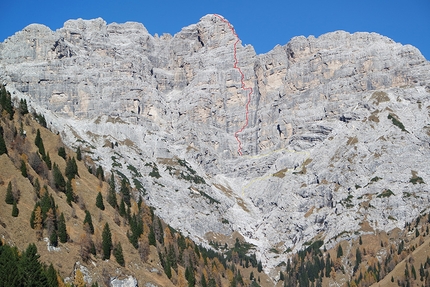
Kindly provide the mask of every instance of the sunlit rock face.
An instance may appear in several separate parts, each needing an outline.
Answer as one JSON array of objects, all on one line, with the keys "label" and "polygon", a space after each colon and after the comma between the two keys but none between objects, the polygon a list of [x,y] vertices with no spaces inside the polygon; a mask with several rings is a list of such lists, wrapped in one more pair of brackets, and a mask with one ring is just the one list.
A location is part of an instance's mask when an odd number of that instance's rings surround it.
[{"label": "sunlit rock face", "polygon": [[[236,36],[226,22],[216,15],[206,15],[196,24],[184,28],[175,35],[152,36],[141,23],[107,24],[101,19],[67,21],[61,29],[53,31],[42,25],[32,24],[0,44],[0,77],[14,96],[26,98],[35,111],[44,113],[51,128],[60,132],[71,147],[82,146],[83,150],[107,170],[115,170],[125,175],[136,188],[167,222],[197,240],[205,241],[209,232],[228,234],[237,231],[257,246],[258,254],[269,269],[285,259],[287,249],[297,250],[306,242],[318,237],[331,244],[343,237],[358,236],[363,222],[380,231],[402,226],[428,207],[430,119],[430,65],[415,47],[402,45],[375,33],[350,33],[338,31],[317,37],[296,37],[284,46],[277,46],[267,54],[257,55],[252,46],[236,45],[237,63],[244,75],[243,82],[234,61]],[[237,135],[242,144],[241,157],[235,134],[245,123],[247,95],[244,86],[252,88],[247,127]],[[267,252],[275,246],[281,254]]]}]

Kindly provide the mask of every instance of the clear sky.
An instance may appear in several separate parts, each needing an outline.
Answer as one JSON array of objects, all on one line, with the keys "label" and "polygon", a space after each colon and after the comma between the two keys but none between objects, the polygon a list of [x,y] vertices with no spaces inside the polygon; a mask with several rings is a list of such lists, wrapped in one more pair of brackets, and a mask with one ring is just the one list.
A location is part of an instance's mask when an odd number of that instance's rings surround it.
[{"label": "clear sky", "polygon": [[78,0],[74,1],[34,0],[0,0],[0,42],[32,23],[45,24],[53,30],[61,28],[66,20],[79,18],[88,19],[102,17],[107,23],[132,21],[141,22],[152,35],[166,33],[175,34],[183,27],[196,23],[206,14],[217,13],[228,19],[234,26],[243,44],[251,44],[258,54],[269,52],[276,44],[284,45],[294,36],[302,35],[307,36],[312,35],[316,36],[336,30],[373,32],[377,32],[403,44],[410,44],[418,48],[426,58],[430,61],[430,0],[301,0],[266,0],[262,1],[226,0],[117,0]]}]

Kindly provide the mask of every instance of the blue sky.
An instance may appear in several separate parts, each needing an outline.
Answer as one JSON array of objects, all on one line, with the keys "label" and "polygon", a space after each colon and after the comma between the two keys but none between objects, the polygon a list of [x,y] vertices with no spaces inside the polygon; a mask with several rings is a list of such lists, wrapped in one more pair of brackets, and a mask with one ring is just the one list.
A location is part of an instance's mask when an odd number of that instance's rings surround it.
[{"label": "blue sky", "polygon": [[168,0],[149,1],[129,0],[118,1],[108,0],[46,1],[26,0],[1,0],[0,9],[0,42],[32,23],[44,24],[54,30],[60,28],[66,20],[79,18],[88,19],[101,17],[109,23],[113,22],[122,23],[128,21],[142,22],[151,34],[176,33],[183,27],[198,22],[205,14],[216,13],[221,14],[233,24],[243,44],[252,44],[258,54],[269,52],[276,44],[284,45],[294,36],[302,35],[307,36],[312,35],[317,36],[334,30],[377,32],[403,44],[410,44],[418,48],[426,58],[430,61],[430,0],[410,0],[406,1],[392,0],[306,0],[302,1],[276,0],[255,1],[213,0]]}]

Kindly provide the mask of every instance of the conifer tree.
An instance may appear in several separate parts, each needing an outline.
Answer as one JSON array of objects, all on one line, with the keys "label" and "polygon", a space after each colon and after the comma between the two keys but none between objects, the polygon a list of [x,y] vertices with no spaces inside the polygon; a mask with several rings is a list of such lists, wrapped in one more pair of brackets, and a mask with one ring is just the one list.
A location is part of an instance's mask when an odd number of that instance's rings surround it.
[{"label": "conifer tree", "polygon": [[94,226],[93,228],[92,218],[90,212],[87,210],[85,210],[85,218],[83,223],[84,225],[84,229],[86,224],[87,226],[88,224],[88,230],[87,230],[89,233],[94,234]]},{"label": "conifer tree", "polygon": [[156,218],[158,219],[157,222],[157,227],[159,227],[155,230],[157,230],[156,236],[157,235],[158,239],[157,237],[158,242],[161,242],[159,243],[164,244],[164,233],[162,225],[160,218]]},{"label": "conifer tree", "polygon": [[63,243],[67,242],[67,233],[66,224],[65,220],[64,215],[62,212],[61,214],[58,221],[58,237],[60,242]]},{"label": "conifer tree", "polygon": [[4,154],[8,154],[8,153],[5,141],[3,137],[3,135],[4,134],[0,133],[0,155]]},{"label": "conifer tree", "polygon": [[71,207],[71,202],[73,201],[74,203],[74,196],[71,182],[69,179],[66,184],[66,197],[67,202]]},{"label": "conifer tree", "polygon": [[105,208],[103,201],[103,198],[101,192],[99,192],[96,199],[96,205],[99,209],[104,210]]},{"label": "conifer tree", "polygon": [[37,253],[37,248],[35,244],[31,243],[27,248],[25,252],[22,254],[21,259],[18,266],[19,272],[21,276],[20,281],[23,282],[19,285],[24,286],[47,286],[47,280],[46,276],[43,271],[43,266],[38,260],[40,256]]},{"label": "conifer tree", "polygon": [[42,211],[40,205],[37,205],[35,209],[34,224],[34,228],[36,231],[36,235],[39,240],[42,239],[43,233],[43,222]]},{"label": "conifer tree", "polygon": [[17,204],[15,200],[13,202],[12,215],[13,217],[17,217],[19,214],[19,209],[17,208]]},{"label": "conifer tree", "polygon": [[263,268],[262,266],[262,262],[260,261],[259,260],[257,266],[257,270],[258,272],[262,272]]},{"label": "conifer tree", "polygon": [[66,183],[62,174],[57,164],[55,162],[53,165],[53,171],[54,183],[56,188],[61,191],[64,191],[65,186],[66,188]]},{"label": "conifer tree", "polygon": [[119,212],[120,216],[124,217],[126,215],[126,211],[125,206],[124,199],[121,199],[121,202],[119,208]]},{"label": "conifer tree", "polygon": [[20,281],[20,276],[18,268],[20,259],[18,253],[18,251],[16,247],[13,248],[7,245],[2,245],[0,240],[0,286],[19,286],[21,282]]},{"label": "conifer tree", "polygon": [[80,146],[78,146],[76,153],[76,158],[79,162],[80,161],[82,160],[82,156]]},{"label": "conifer tree", "polygon": [[118,264],[124,267],[125,265],[125,263],[123,255],[122,247],[120,242],[118,242],[115,246],[113,250],[113,253],[116,260]]},{"label": "conifer tree", "polygon": [[103,260],[109,259],[111,254],[112,246],[112,241],[110,229],[108,223],[105,223],[105,225],[102,234],[102,246],[103,256]]},{"label": "conifer tree", "polygon": [[130,192],[129,187],[125,178],[123,178],[121,182],[121,188],[120,190],[123,195],[123,199],[126,205],[130,207],[131,203],[130,202]]},{"label": "conifer tree", "polygon": [[108,203],[114,208],[118,207],[117,206],[116,192],[115,187],[115,181],[113,173],[112,172],[109,182],[109,186],[110,186],[107,199]]},{"label": "conifer tree", "polygon": [[46,153],[45,155],[45,150],[42,138],[41,139],[40,131],[41,130],[37,129],[37,132],[35,140],[35,145],[38,147],[40,155],[42,156],[42,159],[45,159]]},{"label": "conifer tree", "polygon": [[103,181],[105,180],[104,176],[104,172],[102,167],[99,165],[96,171],[96,177]]},{"label": "conifer tree", "polygon": [[42,141],[40,133],[40,131],[41,130],[37,129],[35,140],[35,144],[37,148],[39,146],[41,141]]},{"label": "conifer tree", "polygon": [[11,120],[13,119],[14,111],[12,103],[12,101],[10,93],[5,90],[3,85],[2,88],[0,98],[0,103],[2,107],[5,111],[9,113],[9,120]]},{"label": "conifer tree", "polygon": [[57,276],[58,276],[56,271],[51,263],[47,269],[45,273],[47,278],[47,286],[50,287],[58,287],[58,281]]},{"label": "conifer tree", "polygon": [[168,278],[171,279],[172,276],[171,267],[169,260],[165,260],[164,263],[164,267],[163,265],[164,271],[165,273]]},{"label": "conifer tree", "polygon": [[64,159],[66,159],[66,152],[64,147],[59,147],[58,151],[58,155]]},{"label": "conifer tree", "polygon": [[207,284],[206,279],[204,274],[202,274],[201,281],[200,282],[202,287],[207,287]]},{"label": "conifer tree", "polygon": [[47,151],[46,156],[44,160],[47,165],[48,169],[51,170],[52,168],[52,163],[49,155],[49,151],[48,153]]},{"label": "conifer tree", "polygon": [[34,223],[35,219],[35,208],[34,208],[31,214],[30,219],[30,226],[33,230],[35,227]]},{"label": "conifer tree", "polygon": [[5,108],[6,102],[7,92],[4,86],[2,85],[1,84],[0,95],[0,105],[1,105],[4,110]]},{"label": "conifer tree", "polygon": [[194,287],[196,282],[193,268],[190,266],[189,265],[186,269],[185,274],[185,278],[187,279],[188,283],[188,287]]},{"label": "conifer tree", "polygon": [[417,278],[416,271],[414,265],[412,264],[411,268],[411,272],[414,280],[418,279]]},{"label": "conifer tree", "polygon": [[357,246],[356,253],[356,264],[357,268],[358,266],[361,262],[362,258],[361,253],[359,248]]},{"label": "conifer tree", "polygon": [[20,102],[19,107],[19,111],[21,115],[24,115],[28,113],[28,108],[26,99],[21,99]]},{"label": "conifer tree", "polygon": [[34,191],[39,198],[40,196],[40,187],[41,189],[39,180],[36,176],[36,178],[33,185]]},{"label": "conifer tree", "polygon": [[27,169],[26,164],[24,160],[21,160],[21,166],[20,168],[22,176],[26,178],[28,177]]},{"label": "conifer tree", "polygon": [[330,278],[331,267],[332,265],[329,254],[328,255],[326,258],[326,262],[325,267],[326,268],[325,273],[325,277]]},{"label": "conifer tree", "polygon": [[156,242],[155,233],[153,228],[151,225],[150,230],[148,234],[148,238],[149,244],[150,245],[156,246]]},{"label": "conifer tree", "polygon": [[12,186],[11,182],[9,182],[7,187],[5,201],[6,203],[11,205],[13,204],[15,200],[12,192]]},{"label": "conifer tree", "polygon": [[337,258],[339,258],[343,256],[343,251],[341,246],[339,243],[337,251]]},{"label": "conifer tree", "polygon": [[74,284],[74,286],[78,287],[82,287],[86,286],[84,279],[83,274],[80,269],[77,269],[75,273]]},{"label": "conifer tree", "polygon": [[49,238],[50,242],[51,245],[55,247],[59,246],[58,245],[58,238],[57,231],[54,229],[51,234]]},{"label": "conifer tree", "polygon": [[77,174],[78,176],[78,170],[75,158],[73,157],[74,158],[70,158],[67,160],[65,173],[66,177],[70,180],[74,178]]}]

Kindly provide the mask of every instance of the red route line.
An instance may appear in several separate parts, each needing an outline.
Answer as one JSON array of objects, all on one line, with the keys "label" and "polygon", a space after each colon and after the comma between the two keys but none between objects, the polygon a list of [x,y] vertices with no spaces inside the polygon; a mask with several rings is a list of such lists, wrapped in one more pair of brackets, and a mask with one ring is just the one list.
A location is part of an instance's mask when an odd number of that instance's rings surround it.
[{"label": "red route line", "polygon": [[228,26],[231,30],[233,34],[237,39],[234,44],[234,68],[237,69],[241,76],[241,86],[242,90],[247,91],[249,91],[247,95],[247,101],[245,107],[246,111],[245,115],[246,119],[245,120],[245,124],[237,131],[234,133],[237,143],[238,141],[238,153],[241,157],[243,155],[242,150],[242,144],[239,138],[239,133],[243,132],[246,127],[248,126],[249,110],[249,106],[251,99],[251,95],[253,91],[252,87],[246,87],[244,81],[244,74],[241,69],[241,68],[237,66],[238,62],[237,55],[237,45],[240,41],[240,40],[234,28],[228,20],[217,14],[213,14],[217,17],[222,21],[228,25]]}]

